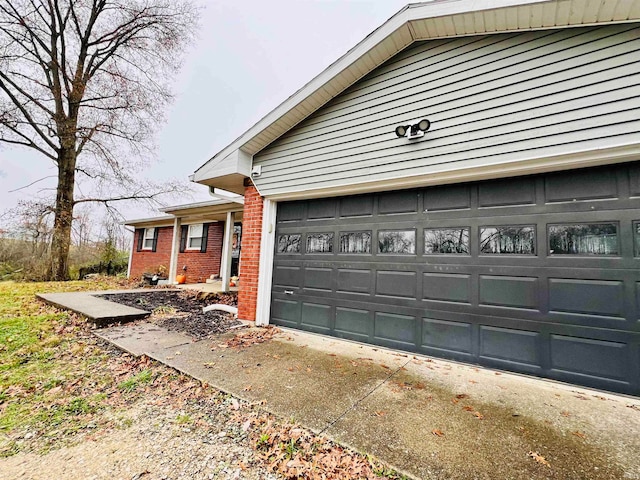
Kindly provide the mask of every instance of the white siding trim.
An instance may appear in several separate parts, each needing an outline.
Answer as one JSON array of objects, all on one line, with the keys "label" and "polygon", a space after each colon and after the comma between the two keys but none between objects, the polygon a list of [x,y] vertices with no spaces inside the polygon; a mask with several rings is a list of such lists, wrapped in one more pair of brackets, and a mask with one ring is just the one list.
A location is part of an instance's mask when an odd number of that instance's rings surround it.
[{"label": "white siding trim", "polygon": [[380,191],[476,181],[489,179],[541,173],[553,171],[582,168],[631,161],[640,159],[640,144],[635,143],[606,149],[579,151],[566,154],[548,157],[538,157],[508,162],[495,162],[491,164],[460,166],[454,169],[447,165],[441,166],[435,166],[431,172],[425,174],[409,176],[401,176],[382,180],[343,185],[325,188],[297,190],[281,190],[270,195],[269,199],[277,201],[316,198],[374,192]]},{"label": "white siding trim", "polygon": [[268,199],[264,199],[263,206],[262,231],[260,250],[257,302],[256,313],[256,325],[265,326],[269,324],[270,317],[271,297],[273,266],[275,242],[275,230],[277,203]]}]

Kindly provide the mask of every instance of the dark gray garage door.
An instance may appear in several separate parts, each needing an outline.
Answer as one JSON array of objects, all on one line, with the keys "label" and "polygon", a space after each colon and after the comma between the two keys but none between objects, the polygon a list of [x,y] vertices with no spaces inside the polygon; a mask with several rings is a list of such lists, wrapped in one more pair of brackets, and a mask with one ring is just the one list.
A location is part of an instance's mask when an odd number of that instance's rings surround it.
[{"label": "dark gray garage door", "polygon": [[639,395],[640,391],[640,161],[626,164],[493,181],[325,199],[280,203],[278,207],[272,302],[272,323],[355,340]]}]

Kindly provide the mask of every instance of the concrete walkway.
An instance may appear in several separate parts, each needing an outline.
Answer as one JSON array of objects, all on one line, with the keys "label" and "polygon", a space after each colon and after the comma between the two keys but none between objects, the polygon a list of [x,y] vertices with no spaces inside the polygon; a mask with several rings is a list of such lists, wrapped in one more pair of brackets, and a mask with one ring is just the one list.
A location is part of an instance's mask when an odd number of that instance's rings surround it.
[{"label": "concrete walkway", "polygon": [[251,402],[265,401],[265,408],[285,420],[291,419],[361,451],[373,454],[411,477],[429,479],[640,479],[640,399],[408,354],[301,332],[285,330],[269,342],[242,348],[225,348],[223,342],[238,332],[230,332],[216,338],[195,342],[185,335],[173,333],[146,322],[132,324],[95,331],[98,336],[135,355],[146,355],[233,395]]},{"label": "concrete walkway", "polygon": [[88,318],[93,323],[100,327],[115,323],[123,323],[143,318],[149,316],[150,312],[140,309],[133,308],[96,297],[95,295],[103,295],[121,293],[132,293],[139,290],[111,290],[113,291],[89,292],[71,292],[40,294],[36,294],[36,297],[49,304],[78,313]]}]

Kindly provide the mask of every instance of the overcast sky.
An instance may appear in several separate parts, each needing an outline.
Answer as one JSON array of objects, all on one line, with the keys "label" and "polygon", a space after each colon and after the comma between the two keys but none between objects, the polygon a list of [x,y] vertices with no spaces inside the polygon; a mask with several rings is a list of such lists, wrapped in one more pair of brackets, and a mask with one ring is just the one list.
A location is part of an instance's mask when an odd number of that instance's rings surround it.
[{"label": "overcast sky", "polygon": [[[402,8],[408,0],[200,0],[205,5],[198,40],[190,49],[174,88],[176,97],[158,137],[157,161],[146,174],[153,179],[186,178],[205,162]],[[23,149],[10,149],[0,145],[0,210],[12,207],[18,199],[35,195],[42,187],[54,187],[53,180],[38,183],[32,187],[15,192],[9,192],[47,175],[56,175],[52,162]],[[154,212],[138,207],[124,212],[128,218],[151,217]],[[207,200],[206,188],[201,186],[195,199],[185,201]]]}]

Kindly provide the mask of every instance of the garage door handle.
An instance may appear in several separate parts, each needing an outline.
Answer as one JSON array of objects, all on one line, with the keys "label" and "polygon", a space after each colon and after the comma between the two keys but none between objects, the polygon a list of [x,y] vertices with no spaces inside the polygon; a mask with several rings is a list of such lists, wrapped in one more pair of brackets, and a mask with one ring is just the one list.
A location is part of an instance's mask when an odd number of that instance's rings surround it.
[{"label": "garage door handle", "polygon": [[287,295],[293,295],[294,292],[291,290],[286,290],[283,292]]}]

